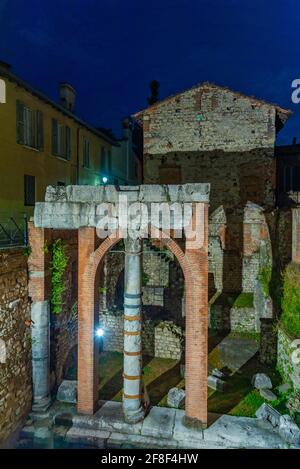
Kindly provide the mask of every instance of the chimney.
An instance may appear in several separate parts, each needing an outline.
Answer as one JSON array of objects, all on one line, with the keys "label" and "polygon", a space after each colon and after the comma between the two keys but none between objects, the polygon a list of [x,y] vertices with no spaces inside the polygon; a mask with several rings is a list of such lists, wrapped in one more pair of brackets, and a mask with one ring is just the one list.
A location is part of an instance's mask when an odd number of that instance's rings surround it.
[{"label": "chimney", "polygon": [[122,122],[123,132],[123,136],[128,139],[131,133],[131,122],[130,118],[126,117],[127,118],[124,118]]},{"label": "chimney", "polygon": [[74,112],[75,106],[76,92],[74,88],[69,84],[64,82],[65,83],[60,83],[60,104],[68,110],[72,112]]}]

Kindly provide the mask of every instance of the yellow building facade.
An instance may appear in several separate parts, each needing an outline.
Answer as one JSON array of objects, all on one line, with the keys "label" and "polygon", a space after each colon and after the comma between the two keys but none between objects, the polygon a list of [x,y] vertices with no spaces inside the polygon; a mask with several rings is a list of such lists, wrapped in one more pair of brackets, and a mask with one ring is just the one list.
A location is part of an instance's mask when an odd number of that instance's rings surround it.
[{"label": "yellow building facade", "polygon": [[45,190],[48,185],[58,185],[79,184],[100,185],[105,171],[105,164],[109,166],[112,150],[118,143],[106,133],[93,128],[76,117],[65,105],[57,104],[11,73],[9,69],[0,66],[0,80],[5,90],[5,98],[0,105],[0,220],[12,216],[18,221],[25,212],[29,217],[33,212],[35,202],[44,200]]}]

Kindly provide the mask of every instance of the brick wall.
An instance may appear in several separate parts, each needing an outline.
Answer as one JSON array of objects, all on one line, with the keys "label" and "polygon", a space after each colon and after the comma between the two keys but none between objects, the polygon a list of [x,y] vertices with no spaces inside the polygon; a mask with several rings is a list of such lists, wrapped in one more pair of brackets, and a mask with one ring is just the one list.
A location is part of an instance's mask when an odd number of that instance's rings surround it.
[{"label": "brick wall", "polygon": [[51,389],[55,390],[66,376],[69,367],[76,367],[77,324],[78,326],[77,309],[77,282],[78,268],[77,255],[78,245],[77,232],[64,230],[55,230],[52,234],[52,240],[60,238],[65,246],[65,253],[68,260],[67,267],[63,279],[66,289],[63,295],[63,307],[62,312],[58,315],[51,314],[50,349],[50,383]]},{"label": "brick wall", "polygon": [[[209,182],[211,186],[210,200],[209,253],[210,291],[221,290],[225,292],[251,291],[258,266],[257,260],[254,255],[243,263],[243,229],[244,207],[248,200],[265,208],[274,207],[275,181],[274,147],[275,135],[275,108],[252,99],[212,85],[205,85],[190,89],[176,96],[167,99],[145,110],[142,117],[144,133],[144,183],[172,183]],[[223,219],[220,224],[219,211],[222,211]]]},{"label": "brick wall", "polygon": [[30,409],[32,396],[31,383],[31,338],[30,327],[26,326],[30,320],[30,304],[28,296],[28,285],[27,260],[22,249],[0,251],[0,338],[6,349],[6,363],[0,363],[0,442],[10,435],[19,425]]}]

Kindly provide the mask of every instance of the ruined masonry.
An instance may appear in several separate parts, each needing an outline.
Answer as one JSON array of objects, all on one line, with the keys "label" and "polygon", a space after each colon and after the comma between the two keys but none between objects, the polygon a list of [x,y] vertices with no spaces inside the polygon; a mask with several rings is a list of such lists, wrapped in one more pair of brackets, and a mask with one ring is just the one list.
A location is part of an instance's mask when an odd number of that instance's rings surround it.
[{"label": "ruined masonry", "polygon": [[[120,229],[115,237],[109,236],[104,239],[99,239],[96,232],[99,220],[98,208],[101,203],[111,203],[117,210],[120,195],[127,195],[128,207],[141,201],[149,207],[151,203],[163,203],[169,206],[176,202],[182,207],[187,202],[191,207],[191,220],[185,230],[185,238],[178,242],[173,236],[179,224],[175,216],[171,223],[171,234],[167,235],[160,223],[154,227],[158,239],[176,258],[183,272],[185,287],[185,384],[186,392],[185,423],[200,427],[207,427],[207,371],[208,337],[208,222],[209,184],[195,184],[160,186],[162,185],[122,186],[118,188],[112,186],[93,187],[87,186],[48,187],[44,203],[36,203],[34,221],[30,227],[30,244],[33,249],[31,258],[30,285],[32,300],[32,317],[35,321],[35,342],[33,348],[33,373],[34,409],[46,409],[49,403],[49,292],[46,255],[41,248],[54,230],[78,230],[78,413],[93,415],[98,408],[98,348],[94,338],[99,319],[99,287],[101,279],[101,267],[105,254],[124,237]],[[141,375],[142,363],[141,332],[141,239],[125,238],[124,338],[123,409],[125,421],[133,423],[143,420]]]}]

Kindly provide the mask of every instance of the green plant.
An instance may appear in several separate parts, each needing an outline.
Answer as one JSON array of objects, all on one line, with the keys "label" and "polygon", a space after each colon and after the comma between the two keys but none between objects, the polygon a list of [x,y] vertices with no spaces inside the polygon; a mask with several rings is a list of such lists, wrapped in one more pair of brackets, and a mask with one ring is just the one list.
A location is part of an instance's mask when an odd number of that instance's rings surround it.
[{"label": "green plant", "polygon": [[245,417],[255,417],[255,414],[258,409],[265,401],[260,395],[258,390],[255,389],[251,391],[229,412],[230,415]]},{"label": "green plant", "polygon": [[283,326],[287,333],[294,337],[300,337],[300,265],[293,263],[287,265],[283,274],[283,289],[281,303],[282,312],[280,320]]},{"label": "green plant", "polygon": [[50,267],[51,271],[51,282],[52,286],[51,297],[51,302],[52,312],[55,314],[59,314],[62,312],[63,300],[63,293],[65,292],[66,288],[65,282],[63,280],[64,275],[67,265],[68,260],[65,251],[65,246],[60,238],[58,239],[48,248],[52,255]]},{"label": "green plant", "polygon": [[23,253],[24,256],[28,258],[31,255],[32,251],[31,245],[30,247],[29,245],[25,247]]},{"label": "green plant", "polygon": [[260,270],[258,275],[258,279],[262,287],[264,293],[266,297],[270,295],[270,290],[269,286],[271,281],[272,273],[272,267],[270,266],[263,266]]},{"label": "green plant", "polygon": [[148,283],[150,279],[149,275],[143,271],[142,274],[142,286],[146,286]]},{"label": "green plant", "polygon": [[253,307],[253,293],[251,292],[243,292],[235,299],[233,303],[233,307],[238,308],[249,308]]},{"label": "green plant", "polygon": [[103,294],[102,295],[106,293],[107,289],[104,287],[99,287],[99,294]]}]

